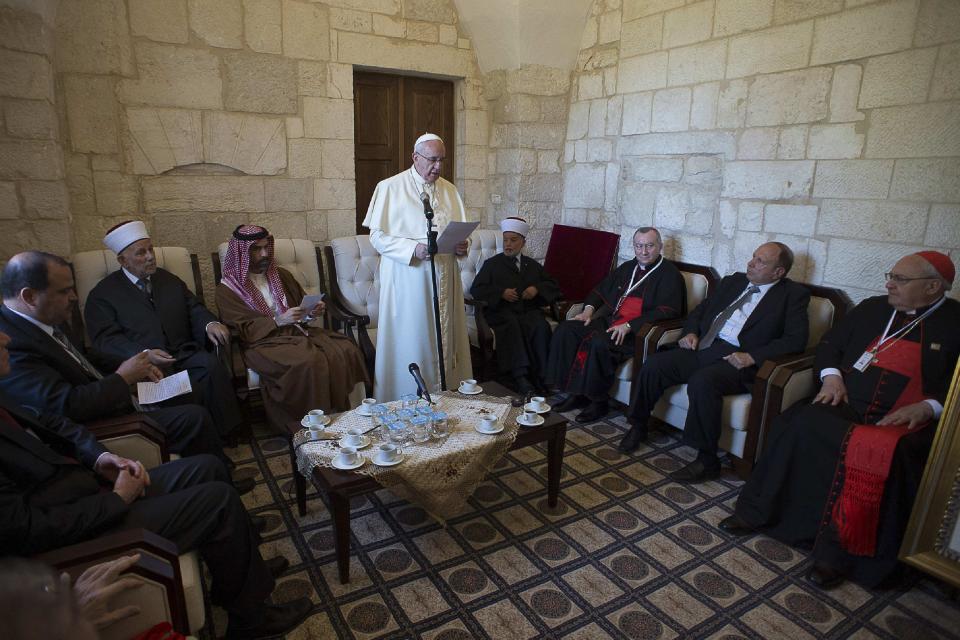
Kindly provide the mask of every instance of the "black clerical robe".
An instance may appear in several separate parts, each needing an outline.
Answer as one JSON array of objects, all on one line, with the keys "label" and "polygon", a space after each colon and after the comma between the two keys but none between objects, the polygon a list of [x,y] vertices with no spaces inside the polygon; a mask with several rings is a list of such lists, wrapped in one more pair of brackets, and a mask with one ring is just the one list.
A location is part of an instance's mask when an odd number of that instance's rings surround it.
[{"label": "black clerical robe", "polygon": [[[661,257],[658,265],[651,265],[648,269],[653,271],[637,286],[630,290],[630,285],[646,275],[646,270],[639,268],[637,259],[626,261],[612,272],[593,289],[584,302],[596,309],[588,326],[577,320],[566,320],[556,328],[551,343],[547,369],[547,381],[570,393],[581,394],[597,400],[605,399],[614,379],[617,365],[633,356],[636,331],[646,323],[679,317],[685,312],[686,292],[682,275],[673,263]],[[630,329],[621,345],[615,345],[606,330],[621,320],[616,313],[618,309],[632,308],[631,319],[627,320]]]},{"label": "black clerical robe", "polygon": [[[844,479],[842,452],[853,424],[874,424],[890,410],[911,381],[898,373],[874,365],[861,372],[853,366],[870,345],[881,336],[893,311],[884,295],[863,301],[823,338],[816,352],[814,370],[817,377],[824,368],[840,369],[850,400],[836,407],[801,401],[774,421],[767,436],[770,442],[738,499],[736,513],[743,521],[786,543],[806,547],[815,544],[813,557],[867,587],[877,586],[895,570],[900,545],[935,432],[936,424],[912,431],[898,441],[884,491],[876,534],[876,549],[873,556],[852,555],[841,547],[831,513]],[[960,350],[960,303],[948,298],[940,308],[901,338],[919,345],[922,394],[943,403]],[[893,331],[910,320],[909,316],[895,319]]]},{"label": "black clerical robe", "polygon": [[[540,378],[545,370],[551,334],[551,330],[541,310],[560,296],[559,285],[536,260],[525,256],[510,257],[501,253],[485,261],[476,276],[470,290],[472,297],[485,303],[482,312],[496,336],[496,354],[500,372],[516,375],[530,375]],[[515,289],[519,295],[530,286],[536,287],[537,295],[529,300],[520,299],[514,302],[505,301],[502,296],[506,289]],[[519,270],[516,261],[517,257],[521,259]]]}]

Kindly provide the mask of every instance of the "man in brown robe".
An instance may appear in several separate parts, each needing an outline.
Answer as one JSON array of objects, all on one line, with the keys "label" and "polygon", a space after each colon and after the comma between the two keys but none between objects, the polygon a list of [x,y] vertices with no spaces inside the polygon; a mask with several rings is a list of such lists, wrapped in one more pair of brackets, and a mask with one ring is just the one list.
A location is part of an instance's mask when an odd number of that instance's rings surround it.
[{"label": "man in brown robe", "polygon": [[223,277],[217,287],[216,298],[221,317],[225,323],[239,331],[244,360],[260,377],[266,412],[272,424],[279,425],[302,418],[309,410],[319,408],[329,411],[343,411],[352,408],[348,396],[357,384],[369,382],[361,352],[347,336],[309,325],[309,320],[323,313],[323,301],[309,309],[300,306],[305,294],[301,286],[290,273],[275,264],[273,238],[264,227],[240,224],[233,233],[223,265]]}]

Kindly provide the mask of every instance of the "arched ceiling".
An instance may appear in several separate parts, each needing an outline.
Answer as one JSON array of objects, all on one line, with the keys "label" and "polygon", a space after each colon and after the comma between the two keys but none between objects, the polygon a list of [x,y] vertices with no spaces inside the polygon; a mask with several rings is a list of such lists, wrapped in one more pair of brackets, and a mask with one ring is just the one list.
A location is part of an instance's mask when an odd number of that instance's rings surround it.
[{"label": "arched ceiling", "polygon": [[517,68],[523,65],[532,64],[567,69],[573,69],[578,54],[583,30],[593,0],[453,0],[459,14],[460,23],[472,40],[482,71]]}]

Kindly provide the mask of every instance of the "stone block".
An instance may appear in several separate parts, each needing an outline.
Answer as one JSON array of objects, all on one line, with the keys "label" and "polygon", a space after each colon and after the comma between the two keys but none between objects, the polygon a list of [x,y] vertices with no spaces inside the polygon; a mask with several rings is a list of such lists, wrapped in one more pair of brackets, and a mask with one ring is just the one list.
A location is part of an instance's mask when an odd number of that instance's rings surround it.
[{"label": "stone block", "polygon": [[882,274],[888,271],[904,255],[920,250],[921,246],[885,242],[839,239],[831,239],[828,244],[827,259],[823,277],[824,282],[847,289],[851,287],[876,292],[882,291],[884,282]]},{"label": "stone block", "polygon": [[864,135],[857,132],[857,126],[851,122],[846,124],[814,125],[810,127],[807,157],[811,159],[832,159],[859,158],[863,149]]},{"label": "stone block", "polygon": [[930,91],[930,100],[953,100],[960,99],[960,42],[941,47]]},{"label": "stone block", "polygon": [[280,211],[288,212],[293,211],[305,211],[314,209],[313,181],[309,179],[293,179],[277,178],[264,180],[265,208],[267,212]]},{"label": "stone block", "polygon": [[716,190],[687,185],[671,184],[660,186],[657,191],[655,204],[654,221],[657,226],[661,228],[680,230],[684,229],[695,232],[710,229],[712,225],[714,214],[718,207]]},{"label": "stone block", "polygon": [[764,128],[752,128],[743,130],[738,141],[737,154],[738,159],[752,160],[775,159],[777,154],[779,132],[776,128],[766,127]]},{"label": "stone block", "polygon": [[578,163],[582,163],[587,162],[587,154],[588,144],[587,140],[578,140],[575,144],[575,161]]},{"label": "stone block", "polygon": [[585,22],[581,37],[580,49],[582,50],[591,48],[596,45],[598,37],[598,18],[590,16]]},{"label": "stone block", "polygon": [[327,64],[322,62],[302,61],[298,61],[297,65],[298,81],[298,94],[305,96],[323,97],[327,95],[328,86],[327,77]]},{"label": "stone block", "polygon": [[624,0],[622,12],[624,22],[676,8],[684,6],[684,0]]},{"label": "stone block", "polygon": [[[564,132],[561,125],[533,123],[522,125],[519,132],[519,142],[521,146],[536,149],[558,149],[562,148],[564,137]],[[481,144],[483,143],[475,141],[470,144]]]},{"label": "stone block", "polygon": [[744,77],[764,73],[771,73],[806,67],[813,35],[813,20],[801,23],[768,29],[731,38],[729,48],[729,57],[726,72],[728,78]]},{"label": "stone block", "polygon": [[322,177],[326,178],[349,179],[355,179],[353,139],[347,141],[341,140],[324,140],[322,148]]},{"label": "stone block", "polygon": [[714,18],[713,33],[715,37],[735,34],[744,31],[750,31],[768,26],[772,23],[774,11],[774,0],[718,0]]},{"label": "stone block", "polygon": [[75,152],[114,153],[118,151],[118,137],[116,119],[114,113],[114,79],[107,77],[91,77],[68,75],[63,79],[67,108],[67,121],[69,125],[71,147]]},{"label": "stone block", "polygon": [[242,47],[244,21],[242,8],[240,0],[188,0],[189,20],[192,31],[205,43],[215,47],[236,49]]},{"label": "stone block", "polygon": [[820,65],[878,55],[910,48],[917,9],[916,0],[899,0],[894,2],[865,6],[817,19],[810,65]]},{"label": "stone block", "polygon": [[296,113],[298,109],[297,91],[298,87],[298,70],[296,61],[275,56],[234,52],[230,52],[223,55],[225,90],[225,107],[230,110],[260,113]]},{"label": "stone block", "polygon": [[222,86],[218,57],[206,50],[144,42],[139,42],[136,46],[138,78],[121,80],[121,102],[128,104],[143,104],[157,106],[215,109],[222,108]]},{"label": "stone block", "polygon": [[598,44],[604,44],[616,41],[620,39],[621,29],[621,15],[619,11],[610,11],[600,15],[598,23]]},{"label": "stone block", "polygon": [[814,205],[793,205],[767,204],[765,208],[764,223],[764,231],[776,233],[784,233],[808,237],[814,235],[817,223],[818,206]]},{"label": "stone block", "polygon": [[485,181],[477,180],[463,180],[461,190],[463,195],[463,199],[465,207],[470,207],[483,208],[486,204],[486,185]]},{"label": "stone block", "polygon": [[418,20],[450,24],[456,24],[456,12],[453,3],[448,0],[404,0],[403,4],[404,12],[404,17],[410,20]]},{"label": "stone block", "polygon": [[865,157],[880,158],[941,157],[960,156],[960,102],[944,102],[919,105],[873,109],[869,127]]},{"label": "stone block", "polygon": [[809,196],[813,182],[814,162],[808,161],[738,161],[727,163],[724,168],[723,190],[722,195],[729,198],[783,200],[789,198]]},{"label": "stone block", "polygon": [[206,112],[203,118],[204,157],[206,162],[221,164],[237,169],[249,175],[275,175],[281,172],[287,165],[285,128],[283,119],[236,113]]},{"label": "stone block", "polygon": [[668,62],[668,53],[664,51],[628,58],[621,61],[618,68],[617,86],[622,94],[661,88],[666,86]]},{"label": "stone block", "polygon": [[780,132],[777,154],[777,159],[804,159],[806,155],[807,141],[809,128],[804,125],[799,126],[783,127]]},{"label": "stone block", "polygon": [[374,34],[391,37],[397,37],[402,38],[405,34],[405,25],[404,20],[390,16],[373,13],[372,16],[372,30]]},{"label": "stone block", "polygon": [[739,231],[757,232],[761,230],[763,225],[764,203],[760,202],[741,202],[738,209],[737,227]]},{"label": "stone block", "polygon": [[322,163],[323,141],[309,138],[288,140],[288,176],[296,178],[321,177],[322,173]]},{"label": "stone block", "polygon": [[537,168],[538,172],[546,174],[560,173],[559,151],[541,151],[537,153]]},{"label": "stone block", "polygon": [[406,24],[406,39],[430,43],[437,43],[439,40],[438,25],[428,22],[418,22],[408,21]]},{"label": "stone block", "polygon": [[655,132],[676,131],[682,131],[688,129],[691,98],[691,92],[688,87],[657,91],[654,95],[652,107],[651,130]]},{"label": "stone block", "polygon": [[308,235],[307,230],[306,213],[298,211],[281,211],[277,212],[270,212],[257,216],[257,220],[276,237],[293,238],[307,238],[314,239]]},{"label": "stone block", "polygon": [[735,80],[721,85],[717,99],[716,114],[716,127],[724,129],[734,129],[743,127],[746,119],[749,86],[745,80]]},{"label": "stone block", "polygon": [[186,44],[189,40],[187,9],[186,0],[176,0],[165,2],[158,2],[154,0],[129,0],[128,5],[130,16],[130,30],[132,35],[146,37],[153,41]]},{"label": "stone block", "polygon": [[7,133],[10,137],[17,138],[54,140],[58,138],[58,126],[56,114],[52,105],[48,101],[15,100],[11,99],[3,101],[3,120],[5,124]]},{"label": "stone block", "polygon": [[393,39],[373,35],[348,32],[340,32],[337,38],[338,46],[338,61],[360,65],[382,67],[386,64],[389,68],[463,77],[474,75],[475,69],[475,57],[469,49],[456,49],[443,45]]},{"label": "stone block", "polygon": [[663,15],[657,14],[652,16],[623,23],[620,36],[619,56],[623,58],[655,52],[660,49],[662,41]]},{"label": "stone block", "polygon": [[139,179],[136,175],[124,174],[118,171],[93,171],[93,177],[97,212],[100,216],[113,217],[133,217],[139,215],[142,210],[140,206],[140,192]]},{"label": "stone block", "polygon": [[89,164],[88,156],[81,154],[66,153],[64,159],[66,177],[65,181],[69,194],[71,215],[75,218],[83,216],[96,216],[96,202],[91,170]]},{"label": "stone block", "polygon": [[4,261],[16,253],[29,250],[38,250],[45,251],[58,255],[69,256],[71,252],[70,232],[68,227],[61,221],[5,221],[0,224],[0,234],[4,239],[4,245],[0,251],[0,255]]},{"label": "stone block", "polygon": [[728,159],[735,158],[736,142],[733,132],[708,131],[702,132],[652,133],[644,135],[640,135],[624,139],[619,142],[618,149],[621,156],[634,155],[658,155],[705,154],[722,154]]},{"label": "stone block", "polygon": [[366,33],[372,32],[372,19],[371,14],[367,12],[348,9],[336,8],[330,8],[330,24],[333,29]]},{"label": "stone block", "polygon": [[303,119],[295,117],[287,117],[285,121],[286,134],[287,138],[300,138],[304,137]]},{"label": "stone block", "polygon": [[619,212],[618,199],[620,165],[616,162],[608,162],[605,167],[605,201],[604,206],[607,211],[617,213]]},{"label": "stone block", "polygon": [[789,23],[817,16],[840,12],[844,7],[844,0],[776,0],[774,12],[774,24],[780,24]]},{"label": "stone block", "polygon": [[119,156],[111,154],[112,155],[91,155],[91,164],[93,171],[111,171],[118,172],[122,171],[122,168]]},{"label": "stone block", "polygon": [[937,55],[937,48],[917,49],[881,56],[873,57],[867,60],[864,70],[858,105],[860,109],[925,102]]},{"label": "stone block", "polygon": [[654,211],[656,202],[657,186],[635,182],[624,182],[619,190],[621,215],[624,224],[634,227],[647,226],[653,225]]},{"label": "stone block", "polygon": [[575,148],[576,146],[574,142],[566,142],[564,148],[564,163],[568,163],[573,162],[575,155]]},{"label": "stone block", "polygon": [[693,87],[692,100],[690,116],[690,129],[714,129],[716,121],[717,101],[719,93],[719,83],[705,83]]},{"label": "stone block", "polygon": [[567,170],[563,190],[565,207],[594,208],[600,208],[604,206],[605,194],[604,184],[605,172],[603,166],[591,164],[575,164]]},{"label": "stone block", "polygon": [[157,174],[162,173],[174,167],[203,162],[203,148],[201,112],[174,109],[128,108],[126,112],[127,128],[122,137],[123,148],[127,163],[136,174]]},{"label": "stone block", "polygon": [[21,11],[11,7],[2,7],[0,11],[0,41],[6,49],[32,53],[53,54],[53,31],[44,20],[42,15],[26,10]]},{"label": "stone block", "polygon": [[643,134],[650,132],[653,92],[630,94],[625,96],[623,101],[622,130],[623,135]]},{"label": "stone block", "polygon": [[23,217],[31,219],[46,219],[67,220],[69,213],[69,196],[65,183],[59,179],[55,181],[26,181],[20,183],[20,194],[22,201],[22,206],[21,210]]},{"label": "stone block", "polygon": [[612,142],[604,138],[597,138],[588,140],[588,146],[587,157],[589,162],[607,162],[611,160],[613,155],[613,149]]},{"label": "stone block", "polygon": [[823,201],[817,233],[822,235],[869,240],[888,240],[893,238],[904,242],[919,243],[923,241],[927,215],[927,204],[883,201],[877,200],[850,200],[828,199]]},{"label": "stone block", "polygon": [[282,53],[283,32],[282,27],[282,9],[280,0],[243,0],[245,40],[250,49],[263,53]]},{"label": "stone block", "polygon": [[650,158],[631,158],[623,158],[623,172],[625,180],[641,182],[679,182],[683,175],[684,167],[683,158],[660,158],[656,157]]},{"label": "stone block", "polygon": [[537,150],[528,148],[523,148],[519,150],[519,163],[520,173],[526,175],[531,175],[537,173]]},{"label": "stone block", "polygon": [[143,178],[142,186],[145,210],[151,213],[156,212],[202,211],[215,212],[265,212],[263,180],[257,177],[223,176],[163,176],[159,177]]},{"label": "stone block", "polygon": [[952,0],[921,0],[914,41],[914,46],[924,46],[952,41],[957,39],[957,35],[960,31],[960,4]]},{"label": "stone block", "polygon": [[[57,3],[56,16],[56,56],[58,73],[116,74],[129,76],[135,73],[125,0],[64,0]],[[4,66],[0,60],[0,70]]]},{"label": "stone block", "polygon": [[54,98],[53,79],[53,71],[47,59],[39,55],[18,52],[0,49],[0,96],[33,99],[43,99],[52,102]]},{"label": "stone block", "polygon": [[457,46],[459,35],[456,26],[443,24],[439,26],[438,36],[440,44],[452,46]]},{"label": "stone block", "polygon": [[623,108],[623,96],[618,96],[609,99],[607,106],[605,134],[609,136],[615,136],[619,135],[621,127]]},{"label": "stone block", "polygon": [[353,102],[349,100],[303,97],[304,123],[304,135],[308,138],[346,139],[353,140],[354,136],[353,109]]},{"label": "stone block", "polygon": [[708,265],[713,263],[712,257],[712,253],[714,245],[714,240],[712,236],[698,236],[691,233],[685,233],[682,237],[678,237],[673,246],[673,259],[695,264],[699,264]]},{"label": "stone block", "polygon": [[282,24],[283,36],[283,54],[290,57],[314,60],[328,60],[330,56],[330,35],[327,14],[322,6],[291,0],[283,0]]},{"label": "stone block", "polygon": [[[306,237],[312,240],[316,243],[324,243],[329,239],[327,223],[328,211],[310,211],[305,214],[307,231]],[[350,213],[356,213],[352,209]]]},{"label": "stone block", "polygon": [[889,190],[894,161],[868,160],[839,160],[817,162],[816,179],[813,193],[813,197],[836,198],[886,198]]},{"label": "stone block", "polygon": [[820,67],[811,69],[757,77],[750,87],[747,109],[747,126],[791,124],[813,122],[825,118],[828,113],[827,97],[829,93],[832,69]]},{"label": "stone block", "polygon": [[[464,110],[460,120],[463,124],[463,135],[460,141],[461,143],[480,146],[484,146],[488,144],[488,117],[486,112],[478,110]],[[562,130],[560,134],[562,138]]]},{"label": "stone block", "polygon": [[327,231],[329,239],[354,235],[357,233],[356,218],[356,213],[354,209],[343,211],[327,211]]},{"label": "stone block", "polygon": [[668,84],[672,86],[690,84],[697,84],[724,78],[727,44],[726,39],[674,49],[669,52],[668,73]]},{"label": "stone block", "polygon": [[17,219],[21,217],[21,211],[16,189],[16,183],[12,182],[0,182],[0,219]]},{"label": "stone block", "polygon": [[733,238],[737,230],[737,218],[738,214],[736,202],[728,200],[721,200],[719,203],[719,217],[720,229],[722,236],[728,240]]},{"label": "stone block", "polygon": [[955,248],[960,246],[960,205],[933,204],[931,208],[924,242],[925,246],[932,247]]},{"label": "stone block", "polygon": [[589,74],[582,74],[578,79],[578,99],[582,101],[603,97],[603,80],[602,73],[593,73]]},{"label": "stone block", "polygon": [[664,16],[663,39],[663,48],[670,48],[704,41],[710,38],[712,30],[714,3],[710,0],[706,0],[667,12]]},{"label": "stone block", "polygon": [[391,15],[395,15],[399,14],[401,6],[401,0],[324,0],[324,4],[331,6]]},{"label": "stone block", "polygon": [[719,156],[711,155],[695,155],[687,158],[685,162],[684,176],[683,181],[688,184],[713,185],[720,186],[722,182],[722,177],[723,161]]},{"label": "stone block", "polygon": [[339,179],[316,179],[314,183],[313,193],[315,201],[314,208],[319,209],[345,209],[354,208],[356,204],[355,181]]},{"label": "stone block", "polygon": [[960,159],[953,158],[933,159],[897,160],[891,185],[890,199],[942,202],[960,202]]},{"label": "stone block", "polygon": [[862,68],[858,65],[839,65],[835,67],[830,99],[830,122],[860,121],[864,119],[865,115],[857,110],[862,72]]},{"label": "stone block", "polygon": [[591,101],[588,134],[591,137],[599,137],[605,135],[606,123],[606,113],[607,109],[605,100],[600,99]]},{"label": "stone block", "polygon": [[463,160],[463,169],[457,174],[469,179],[482,179],[486,178],[487,172],[487,159],[485,149],[481,147],[465,146],[458,157]]},{"label": "stone block", "polygon": [[561,192],[561,188],[562,178],[560,174],[548,174],[544,175],[521,176],[519,197],[522,201],[537,202],[555,202]]},{"label": "stone block", "polygon": [[457,43],[457,48],[467,50],[471,49],[471,40],[468,38],[458,38]]},{"label": "stone block", "polygon": [[570,75],[567,69],[531,64],[524,64],[517,70],[506,75],[505,90],[509,93],[522,93],[541,96],[566,96],[570,85]]}]

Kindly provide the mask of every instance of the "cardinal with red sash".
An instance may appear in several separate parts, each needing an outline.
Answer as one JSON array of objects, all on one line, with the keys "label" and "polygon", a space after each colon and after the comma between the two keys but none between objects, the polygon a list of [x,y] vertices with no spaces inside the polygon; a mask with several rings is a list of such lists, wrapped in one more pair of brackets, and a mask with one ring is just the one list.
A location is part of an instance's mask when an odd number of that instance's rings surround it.
[{"label": "cardinal with red sash", "polygon": [[903,257],[886,276],[888,295],[865,299],[825,336],[816,351],[814,370],[823,383],[813,402],[800,402],[774,421],[768,432],[770,443],[740,495],[734,515],[721,522],[720,527],[738,535],[756,529],[792,545],[813,547],[814,564],[808,578],[823,589],[833,587],[847,578],[872,588],[895,574],[898,552],[960,350],[960,303],[944,296],[955,278],[955,266],[945,254],[928,250]]},{"label": "cardinal with red sash", "polygon": [[661,256],[662,240],[658,229],[642,226],[635,233],[633,239],[635,258],[620,265],[593,289],[585,301],[582,312],[557,326],[550,347],[547,381],[569,396],[554,409],[564,411],[586,406],[576,417],[577,422],[586,423],[602,418],[609,410],[607,397],[618,365],[633,356],[635,332],[646,323],[679,317],[685,312],[686,291],[683,278],[676,266]]}]

